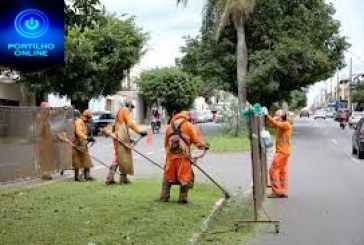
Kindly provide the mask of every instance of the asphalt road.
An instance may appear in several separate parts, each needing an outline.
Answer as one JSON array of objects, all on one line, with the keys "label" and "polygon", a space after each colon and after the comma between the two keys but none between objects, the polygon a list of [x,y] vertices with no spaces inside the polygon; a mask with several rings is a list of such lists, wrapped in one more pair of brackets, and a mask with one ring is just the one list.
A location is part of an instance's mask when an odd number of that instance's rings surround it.
[{"label": "asphalt road", "polygon": [[338,123],[331,120],[298,119],[295,123],[293,142],[293,152],[290,160],[289,199],[267,199],[266,204],[268,212],[281,222],[281,234],[276,234],[265,231],[256,237],[251,244],[258,245],[333,245],[364,245],[364,162],[351,155],[351,140],[352,130],[348,128],[344,130],[340,129]]}]

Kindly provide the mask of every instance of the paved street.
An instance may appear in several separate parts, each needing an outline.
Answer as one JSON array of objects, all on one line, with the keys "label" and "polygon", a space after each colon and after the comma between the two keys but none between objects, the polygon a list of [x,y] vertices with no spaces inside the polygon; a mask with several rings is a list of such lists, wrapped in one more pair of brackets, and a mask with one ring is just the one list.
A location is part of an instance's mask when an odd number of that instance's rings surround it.
[{"label": "paved street", "polygon": [[351,129],[341,130],[336,122],[329,120],[298,119],[295,124],[293,140],[293,152],[290,161],[290,190],[288,199],[271,199],[266,202],[268,212],[277,219],[281,221],[281,234],[264,233],[253,240],[252,245],[309,245],[360,245],[364,244],[364,162],[351,155]]}]

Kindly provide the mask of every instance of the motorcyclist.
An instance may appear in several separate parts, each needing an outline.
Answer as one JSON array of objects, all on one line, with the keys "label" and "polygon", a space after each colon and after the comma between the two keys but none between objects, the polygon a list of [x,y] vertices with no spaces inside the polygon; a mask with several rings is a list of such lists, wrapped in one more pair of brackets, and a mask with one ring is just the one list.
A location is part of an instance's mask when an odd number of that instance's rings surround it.
[{"label": "motorcyclist", "polygon": [[347,125],[349,118],[349,114],[344,111],[346,110],[340,109],[339,110],[339,117],[340,127],[345,128],[346,124]]},{"label": "motorcyclist", "polygon": [[161,126],[161,116],[158,110],[157,109],[152,111],[151,126],[152,126],[153,132],[158,131],[158,133]]}]

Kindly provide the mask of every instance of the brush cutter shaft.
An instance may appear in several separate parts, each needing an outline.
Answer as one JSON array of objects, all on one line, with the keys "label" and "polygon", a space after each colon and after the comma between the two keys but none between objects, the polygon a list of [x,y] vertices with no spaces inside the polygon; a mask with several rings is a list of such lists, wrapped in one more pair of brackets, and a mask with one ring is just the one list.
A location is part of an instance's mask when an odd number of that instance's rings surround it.
[{"label": "brush cutter shaft", "polygon": [[[135,152],[147,160],[154,165],[158,167],[163,170],[164,170],[164,167],[163,167],[159,164],[154,161],[130,145],[127,144],[121,140],[114,134],[106,130],[103,130],[104,133],[116,140],[120,143],[124,145],[125,147]],[[135,142],[137,142],[143,137],[141,137]]]}]

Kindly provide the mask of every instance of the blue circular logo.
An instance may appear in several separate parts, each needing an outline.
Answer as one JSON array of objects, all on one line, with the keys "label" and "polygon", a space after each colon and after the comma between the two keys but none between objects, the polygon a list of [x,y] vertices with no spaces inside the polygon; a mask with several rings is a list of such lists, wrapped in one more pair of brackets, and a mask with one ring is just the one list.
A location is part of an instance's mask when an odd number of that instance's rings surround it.
[{"label": "blue circular logo", "polygon": [[47,16],[42,12],[38,10],[34,9],[26,9],[18,14],[16,17],[14,22],[15,28],[18,34],[24,37],[29,38],[38,38],[44,35],[47,31],[49,27],[49,22]]}]

